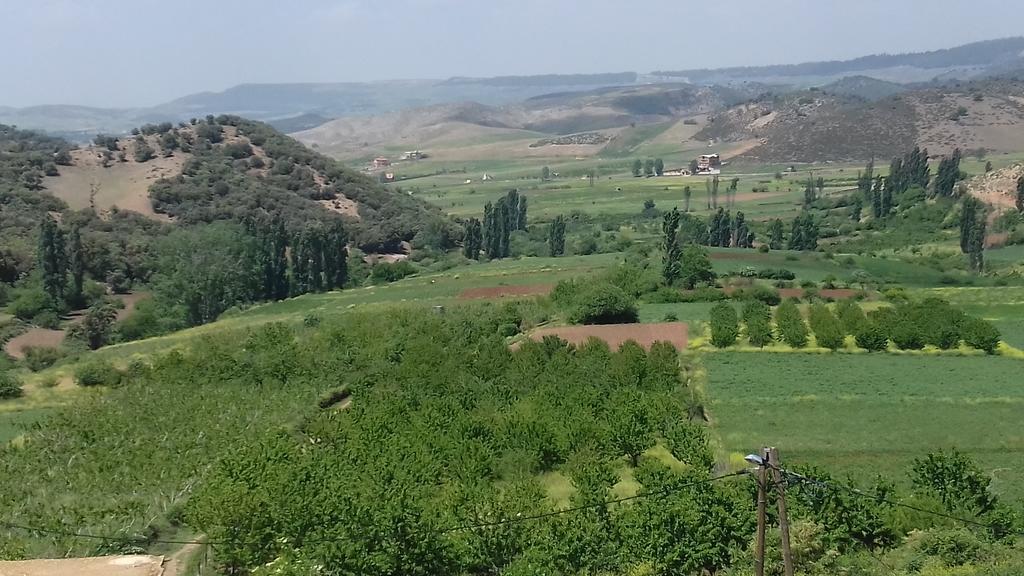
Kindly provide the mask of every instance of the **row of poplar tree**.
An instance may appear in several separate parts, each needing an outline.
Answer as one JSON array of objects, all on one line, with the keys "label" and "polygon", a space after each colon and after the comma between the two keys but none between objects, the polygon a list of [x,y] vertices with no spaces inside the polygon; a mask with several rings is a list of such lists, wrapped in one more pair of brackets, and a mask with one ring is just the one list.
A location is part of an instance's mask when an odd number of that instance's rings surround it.
[{"label": "row of poplar tree", "polygon": [[482,224],[477,218],[471,218],[466,222],[463,243],[463,252],[466,257],[472,259],[479,259],[482,251],[488,259],[498,259],[507,257],[511,255],[510,238],[512,232],[527,230],[528,198],[519,194],[517,189],[513,189],[495,203],[489,202],[485,205]]}]

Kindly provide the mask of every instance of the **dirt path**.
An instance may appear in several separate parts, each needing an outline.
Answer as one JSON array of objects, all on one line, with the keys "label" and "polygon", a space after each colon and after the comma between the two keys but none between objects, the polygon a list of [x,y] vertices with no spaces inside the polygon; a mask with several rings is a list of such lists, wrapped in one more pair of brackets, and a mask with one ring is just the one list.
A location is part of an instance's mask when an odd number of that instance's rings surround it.
[{"label": "dirt path", "polygon": [[185,545],[171,556],[164,559],[163,564],[162,576],[184,576],[186,573],[193,559],[199,554],[205,553],[205,544],[195,543]]},{"label": "dirt path", "polygon": [[90,558],[56,559],[0,562],[0,576],[161,576],[166,573],[161,567],[164,558],[156,556],[132,555],[134,556],[114,556]]},{"label": "dirt path", "polygon": [[25,358],[25,349],[31,347],[57,347],[62,343],[65,333],[63,330],[53,330],[41,328],[31,328],[24,333],[8,341],[4,346],[4,351],[11,357],[19,360]]}]

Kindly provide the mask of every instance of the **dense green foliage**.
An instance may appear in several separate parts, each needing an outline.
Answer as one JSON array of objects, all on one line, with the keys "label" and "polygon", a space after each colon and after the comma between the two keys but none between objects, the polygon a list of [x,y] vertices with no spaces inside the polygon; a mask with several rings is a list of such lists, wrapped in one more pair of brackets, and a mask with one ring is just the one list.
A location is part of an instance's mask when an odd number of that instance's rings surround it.
[{"label": "dense green foliage", "polygon": [[738,319],[735,308],[729,302],[720,302],[712,308],[710,313],[711,341],[713,345],[719,348],[724,348],[734,344],[739,334]]},{"label": "dense green foliage", "polygon": [[752,346],[763,347],[772,341],[773,337],[771,323],[771,311],[768,305],[761,301],[754,299],[745,303],[743,309],[743,320],[745,327],[745,331],[748,341]]},{"label": "dense green foliage", "polygon": [[806,346],[809,337],[808,330],[799,309],[794,301],[790,300],[786,300],[780,304],[776,310],[775,315],[776,324],[782,341],[791,346],[797,348],[801,348]]}]

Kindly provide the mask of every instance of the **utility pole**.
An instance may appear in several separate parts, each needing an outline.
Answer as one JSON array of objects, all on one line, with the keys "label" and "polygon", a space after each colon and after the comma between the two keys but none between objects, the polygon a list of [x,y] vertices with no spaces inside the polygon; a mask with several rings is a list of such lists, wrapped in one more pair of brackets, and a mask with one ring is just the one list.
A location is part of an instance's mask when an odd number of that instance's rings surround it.
[{"label": "utility pole", "polygon": [[777,491],[777,502],[784,567],[784,576],[794,576],[794,567],[790,542],[790,534],[785,495],[785,484],[781,473],[779,456],[776,448],[772,447],[767,450],[768,462],[771,468],[773,481]]},{"label": "utility pole", "polygon": [[781,542],[785,576],[794,576],[794,566],[790,544],[790,532],[785,497],[785,485],[779,463],[778,451],[773,447],[766,447],[762,449],[758,465],[756,478],[758,487],[757,510],[757,530],[755,548],[755,576],[764,576],[765,570],[765,543],[767,495],[769,476],[777,492],[777,502]]},{"label": "utility pole", "polygon": [[762,456],[762,463],[758,465],[757,469],[756,478],[758,488],[757,509],[757,526],[755,550],[755,576],[764,576],[765,542],[766,520],[766,503],[767,499],[766,490],[766,468],[768,452],[763,450]]}]

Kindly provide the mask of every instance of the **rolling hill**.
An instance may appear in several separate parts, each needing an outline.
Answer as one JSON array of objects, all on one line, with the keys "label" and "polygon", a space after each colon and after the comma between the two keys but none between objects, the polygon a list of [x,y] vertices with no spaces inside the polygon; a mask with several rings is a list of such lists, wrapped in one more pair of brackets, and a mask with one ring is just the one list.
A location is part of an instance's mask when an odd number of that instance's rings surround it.
[{"label": "rolling hill", "polygon": [[710,118],[708,126],[696,135],[696,139],[720,142],[733,142],[757,139],[762,143],[747,153],[748,158],[769,162],[800,162],[862,160],[896,155],[916,145],[927,148],[933,153],[949,153],[955,148],[990,153],[1014,152],[1024,149],[1024,136],[1018,128],[1024,120],[1024,82],[1014,79],[992,79],[915,89],[872,101],[822,90],[805,91],[764,97],[729,109]]}]

